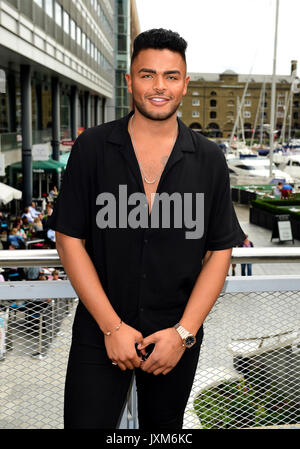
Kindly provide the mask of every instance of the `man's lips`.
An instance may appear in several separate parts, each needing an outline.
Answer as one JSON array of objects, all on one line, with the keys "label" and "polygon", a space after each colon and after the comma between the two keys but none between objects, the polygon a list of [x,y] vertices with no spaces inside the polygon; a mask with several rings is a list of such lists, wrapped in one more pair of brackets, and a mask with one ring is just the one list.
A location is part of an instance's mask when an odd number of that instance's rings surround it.
[{"label": "man's lips", "polygon": [[166,104],[170,99],[165,97],[155,96],[151,96],[153,97],[148,97],[148,99],[151,103],[152,104],[156,106],[161,106]]}]

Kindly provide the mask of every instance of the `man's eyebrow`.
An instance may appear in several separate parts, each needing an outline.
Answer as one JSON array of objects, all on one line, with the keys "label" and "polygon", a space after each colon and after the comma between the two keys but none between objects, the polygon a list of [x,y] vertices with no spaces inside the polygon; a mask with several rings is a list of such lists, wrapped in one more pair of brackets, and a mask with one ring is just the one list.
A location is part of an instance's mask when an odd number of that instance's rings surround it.
[{"label": "man's eyebrow", "polygon": [[[143,72],[156,74],[157,73],[156,70],[151,69],[147,68],[141,68],[138,73],[142,73]],[[162,73],[166,75],[171,74],[180,74],[182,73],[178,70],[169,70]]]}]

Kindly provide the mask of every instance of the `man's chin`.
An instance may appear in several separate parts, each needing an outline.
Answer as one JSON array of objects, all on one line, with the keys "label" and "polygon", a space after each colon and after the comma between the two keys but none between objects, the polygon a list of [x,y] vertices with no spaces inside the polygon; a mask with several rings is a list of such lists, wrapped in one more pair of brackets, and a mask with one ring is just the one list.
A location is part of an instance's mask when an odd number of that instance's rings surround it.
[{"label": "man's chin", "polygon": [[137,104],[135,104],[135,108],[140,112],[140,114],[149,119],[155,121],[164,121],[168,119],[177,114],[177,108],[174,110],[166,112],[158,112],[145,110],[144,108],[140,108]]}]

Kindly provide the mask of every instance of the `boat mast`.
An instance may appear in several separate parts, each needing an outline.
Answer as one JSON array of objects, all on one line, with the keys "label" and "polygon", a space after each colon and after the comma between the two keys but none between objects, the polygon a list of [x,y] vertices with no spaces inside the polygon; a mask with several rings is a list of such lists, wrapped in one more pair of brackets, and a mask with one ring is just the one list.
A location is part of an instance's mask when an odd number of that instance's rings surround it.
[{"label": "boat mast", "polygon": [[270,161],[269,174],[272,178],[273,155],[274,149],[274,126],[275,106],[276,84],[276,63],[277,45],[278,23],[279,4],[279,0],[276,0],[276,7],[275,30],[274,45],[273,68],[272,79],[271,102],[271,115],[270,138],[270,148],[269,155]]},{"label": "boat mast", "polygon": [[263,143],[263,139],[264,131],[263,127],[264,123],[264,117],[265,99],[265,95],[266,85],[265,78],[264,78],[262,90],[262,94],[261,109],[261,114],[260,133],[260,146],[262,149]]},{"label": "boat mast", "polygon": [[242,98],[240,103],[238,99],[237,100],[237,112],[235,122],[232,131],[229,143],[229,148],[233,147],[232,146],[233,139],[237,129],[238,129],[238,125],[240,120],[241,112],[242,114],[242,109],[244,105],[245,98],[249,83],[250,79],[250,73],[247,80],[243,93]]},{"label": "boat mast", "polygon": [[282,144],[285,142],[285,138],[286,122],[288,108],[289,100],[289,95],[287,91],[285,93],[284,113],[283,123],[282,126],[280,136],[280,143]]}]

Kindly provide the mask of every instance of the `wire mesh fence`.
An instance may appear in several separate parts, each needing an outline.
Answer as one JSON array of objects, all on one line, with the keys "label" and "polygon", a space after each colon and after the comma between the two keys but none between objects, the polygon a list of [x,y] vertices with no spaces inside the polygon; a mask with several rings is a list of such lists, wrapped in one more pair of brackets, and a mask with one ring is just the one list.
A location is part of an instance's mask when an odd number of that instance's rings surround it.
[{"label": "wire mesh fence", "polygon": [[[299,336],[299,291],[249,292],[225,293],[220,296],[205,322],[203,340],[198,367],[190,397],[186,408],[183,428],[223,429],[289,425],[299,423],[299,369],[300,365]],[[63,428],[63,398],[64,382],[74,314],[78,298],[57,299],[8,301],[0,300],[0,428],[25,429]],[[134,383],[128,412],[136,414],[136,403],[133,399],[136,394]]]},{"label": "wire mesh fence", "polygon": [[65,299],[58,298],[54,299],[34,300],[0,301],[0,429],[46,429],[51,428],[58,429],[63,427],[63,406],[64,380],[71,337],[71,330],[75,309],[78,302],[77,298]]},{"label": "wire mesh fence", "polygon": [[184,424],[185,428],[224,429],[290,425],[300,423],[299,408],[300,337],[299,330],[299,291],[257,292],[229,293],[220,296],[205,322],[203,343],[201,349],[198,367],[188,405],[186,409]]}]

